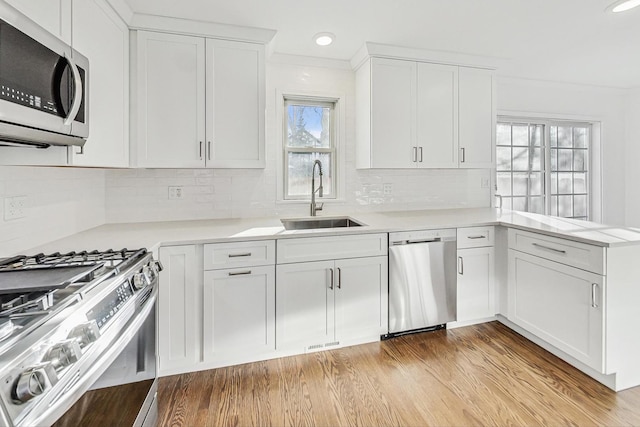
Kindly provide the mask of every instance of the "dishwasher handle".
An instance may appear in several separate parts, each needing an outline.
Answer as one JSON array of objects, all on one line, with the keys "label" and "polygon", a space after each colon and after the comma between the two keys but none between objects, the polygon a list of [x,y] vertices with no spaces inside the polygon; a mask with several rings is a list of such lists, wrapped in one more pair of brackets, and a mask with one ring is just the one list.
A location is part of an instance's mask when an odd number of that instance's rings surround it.
[{"label": "dishwasher handle", "polygon": [[439,242],[443,240],[440,238],[431,238],[427,239],[405,240],[390,242],[390,245],[393,246],[410,244],[429,243]]}]

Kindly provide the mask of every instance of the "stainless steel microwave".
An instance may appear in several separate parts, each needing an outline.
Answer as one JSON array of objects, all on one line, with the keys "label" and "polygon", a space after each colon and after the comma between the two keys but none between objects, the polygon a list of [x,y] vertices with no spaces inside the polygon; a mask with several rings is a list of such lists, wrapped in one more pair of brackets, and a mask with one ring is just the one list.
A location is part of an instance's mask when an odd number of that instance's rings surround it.
[{"label": "stainless steel microwave", "polygon": [[87,90],[89,86],[89,62],[87,58],[10,6],[0,1],[0,145],[13,146],[31,146],[45,148],[51,145],[68,145],[83,146],[89,133],[89,99]]}]

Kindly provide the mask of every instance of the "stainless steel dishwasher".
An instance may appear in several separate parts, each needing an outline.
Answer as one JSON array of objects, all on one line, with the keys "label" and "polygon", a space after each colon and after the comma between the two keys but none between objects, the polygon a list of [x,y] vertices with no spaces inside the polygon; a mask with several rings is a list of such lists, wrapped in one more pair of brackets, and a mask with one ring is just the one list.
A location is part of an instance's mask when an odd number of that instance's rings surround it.
[{"label": "stainless steel dishwasher", "polygon": [[447,322],[456,321],[456,229],[439,229],[393,233],[389,233],[389,334],[381,336],[385,339],[405,334],[445,328]]}]

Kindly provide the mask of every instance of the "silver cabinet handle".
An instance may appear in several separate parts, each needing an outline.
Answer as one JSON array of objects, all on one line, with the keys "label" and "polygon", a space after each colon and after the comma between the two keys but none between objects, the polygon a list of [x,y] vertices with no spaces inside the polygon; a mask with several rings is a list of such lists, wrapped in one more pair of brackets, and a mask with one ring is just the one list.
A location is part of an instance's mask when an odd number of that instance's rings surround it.
[{"label": "silver cabinet handle", "polygon": [[594,308],[598,308],[597,299],[597,292],[598,284],[596,283],[592,283],[592,290],[591,294],[592,301],[591,306]]},{"label": "silver cabinet handle", "polygon": [[333,268],[330,268],[330,284],[329,289],[333,290],[334,288],[334,272]]},{"label": "silver cabinet handle", "polygon": [[208,141],[207,154],[208,160],[211,160],[211,141]]},{"label": "silver cabinet handle", "polygon": [[203,151],[203,142],[201,141],[199,141],[199,157],[201,161],[203,158],[202,149]]},{"label": "silver cabinet handle", "polygon": [[242,253],[230,254],[232,253],[228,254],[229,259],[230,258],[241,257],[248,257],[252,255],[252,253],[250,252],[245,252],[247,253]]},{"label": "silver cabinet handle", "polygon": [[476,236],[467,236],[468,239],[483,239],[487,237],[484,235],[478,235]]},{"label": "silver cabinet handle", "polygon": [[341,268],[337,268],[338,275],[337,286],[338,289],[341,289]]},{"label": "silver cabinet handle", "polygon": [[566,251],[550,247],[536,243],[532,243],[532,245],[541,249],[543,249],[551,251],[558,253],[566,254]]},{"label": "silver cabinet handle", "polygon": [[458,273],[461,275],[465,274],[464,273],[463,258],[464,257],[460,257],[462,256],[458,257]]},{"label": "silver cabinet handle", "polygon": [[465,148],[461,148],[460,151],[461,149],[461,163],[464,163],[465,161]]},{"label": "silver cabinet handle", "polygon": [[247,271],[229,272],[228,275],[231,276],[245,275],[249,275],[251,274],[251,270],[245,270]]},{"label": "silver cabinet handle", "polygon": [[503,205],[503,196],[499,194],[495,194],[495,197],[498,198],[499,202],[498,208],[501,209],[502,209]]},{"label": "silver cabinet handle", "polygon": [[412,161],[415,162],[417,162],[417,148],[415,145],[412,149],[413,155]]},{"label": "silver cabinet handle", "polygon": [[423,148],[421,145],[419,148],[419,162],[423,162]]},{"label": "silver cabinet handle", "polygon": [[74,95],[72,105],[68,115],[64,120],[64,125],[71,125],[79,111],[81,105],[83,94],[82,82],[78,68],[73,59],[69,57],[65,54],[64,57],[68,63],[71,69],[73,77],[74,83]]}]

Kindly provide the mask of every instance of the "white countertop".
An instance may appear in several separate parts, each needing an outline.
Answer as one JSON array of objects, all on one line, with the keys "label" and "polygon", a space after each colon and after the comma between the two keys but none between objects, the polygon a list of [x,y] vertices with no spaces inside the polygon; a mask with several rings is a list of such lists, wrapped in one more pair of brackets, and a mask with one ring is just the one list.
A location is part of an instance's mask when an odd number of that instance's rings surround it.
[{"label": "white countertop", "polygon": [[[142,247],[155,251],[161,246],[197,244],[239,240],[277,239],[310,236],[322,236],[444,228],[451,228],[486,225],[502,225],[541,233],[605,247],[640,244],[640,229],[609,226],[590,222],[519,212],[488,208],[362,213],[349,216],[367,225],[362,227],[287,231],[283,228],[279,217],[232,219],[114,224],[103,225],[22,252],[27,254],[103,249],[137,248]],[[0,256],[9,256],[14,254],[0,254]]]}]

